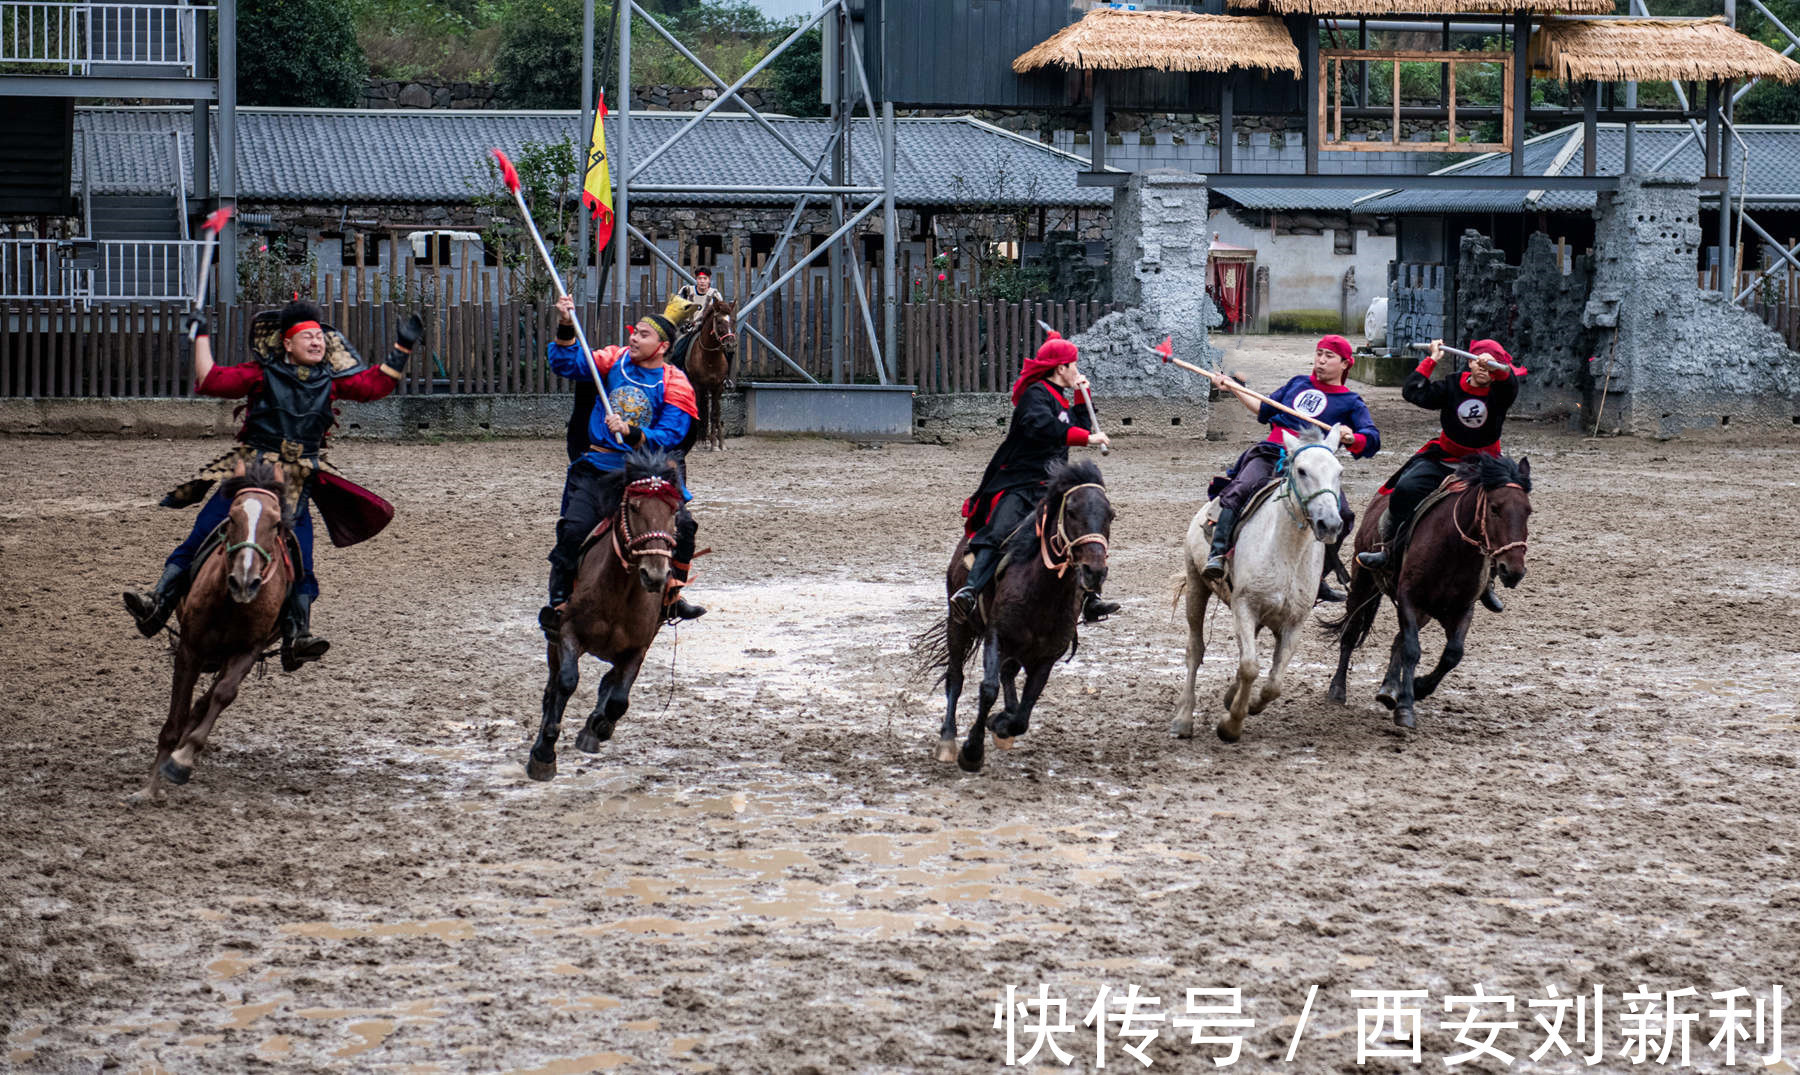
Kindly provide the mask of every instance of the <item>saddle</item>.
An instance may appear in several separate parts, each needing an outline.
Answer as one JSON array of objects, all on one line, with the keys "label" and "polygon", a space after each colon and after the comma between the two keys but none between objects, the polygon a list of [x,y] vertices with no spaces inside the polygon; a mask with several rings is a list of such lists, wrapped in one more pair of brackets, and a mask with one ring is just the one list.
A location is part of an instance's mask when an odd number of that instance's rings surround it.
[{"label": "saddle", "polygon": [[1391,546],[1387,569],[1378,569],[1377,574],[1384,575],[1398,571],[1410,542],[1412,532],[1420,518],[1436,505],[1467,488],[1468,483],[1452,475],[1447,477],[1421,501],[1408,519],[1397,528]]},{"label": "saddle", "polygon": [[[1243,508],[1238,514],[1231,538],[1232,547],[1226,555],[1234,555],[1236,533],[1242,529],[1243,523],[1278,493],[1286,478],[1285,474],[1278,474],[1253,494],[1246,502]],[[1208,541],[1212,539],[1215,525],[1219,512],[1218,500],[1214,499],[1206,505],[1204,517],[1204,526]]]}]

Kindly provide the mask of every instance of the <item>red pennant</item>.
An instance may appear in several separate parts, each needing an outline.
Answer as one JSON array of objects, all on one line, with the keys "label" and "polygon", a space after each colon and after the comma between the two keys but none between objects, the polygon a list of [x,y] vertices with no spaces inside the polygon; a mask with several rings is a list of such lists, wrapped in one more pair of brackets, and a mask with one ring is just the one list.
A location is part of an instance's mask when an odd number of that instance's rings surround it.
[{"label": "red pennant", "polygon": [[233,207],[227,206],[219,209],[208,215],[202,224],[202,231],[216,233],[220,232],[232,216],[234,211]]},{"label": "red pennant", "polygon": [[1172,358],[1172,335],[1165,338],[1163,342],[1152,349],[1161,356],[1166,363]]},{"label": "red pennant", "polygon": [[502,179],[510,191],[516,194],[520,191],[520,181],[517,171],[507,156],[502,150],[496,148],[491,150],[492,155],[498,163],[502,171]]}]

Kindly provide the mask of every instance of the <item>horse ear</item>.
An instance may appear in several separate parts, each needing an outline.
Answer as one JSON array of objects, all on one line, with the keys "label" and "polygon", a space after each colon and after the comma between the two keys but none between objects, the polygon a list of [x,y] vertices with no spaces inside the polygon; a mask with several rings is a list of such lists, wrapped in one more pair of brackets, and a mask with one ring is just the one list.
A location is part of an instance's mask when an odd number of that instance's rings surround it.
[{"label": "horse ear", "polygon": [[1291,453],[1301,447],[1303,442],[1292,432],[1284,428],[1282,431],[1283,440],[1283,444],[1286,450]]},{"label": "horse ear", "polygon": [[1323,444],[1334,454],[1338,451],[1341,445],[1341,436],[1339,428],[1334,425],[1331,430],[1324,439]]},{"label": "horse ear", "polygon": [[1529,480],[1530,474],[1530,470],[1529,457],[1523,457],[1519,460],[1518,469],[1522,478]]}]

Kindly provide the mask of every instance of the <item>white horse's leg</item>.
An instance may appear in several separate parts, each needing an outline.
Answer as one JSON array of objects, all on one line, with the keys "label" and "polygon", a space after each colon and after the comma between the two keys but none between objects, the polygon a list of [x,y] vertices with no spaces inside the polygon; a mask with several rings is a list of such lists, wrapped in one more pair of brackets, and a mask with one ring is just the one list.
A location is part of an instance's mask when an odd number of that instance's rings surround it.
[{"label": "white horse's leg", "polygon": [[1228,713],[1217,725],[1216,732],[1224,742],[1236,742],[1240,736],[1243,721],[1248,712],[1250,692],[1259,671],[1257,648],[1258,623],[1246,600],[1240,597],[1233,600],[1232,608],[1239,655],[1235,679],[1227,691]]},{"label": "white horse's leg", "polygon": [[1206,614],[1211,594],[1211,588],[1200,576],[1191,556],[1187,556],[1184,604],[1188,630],[1185,683],[1171,727],[1171,734],[1180,738],[1191,738],[1193,731],[1193,715],[1196,703],[1195,696],[1196,673],[1203,660],[1205,645],[1204,631]]},{"label": "white horse's leg", "polygon": [[1300,624],[1288,624],[1276,634],[1276,644],[1268,674],[1256,700],[1248,710],[1251,715],[1259,714],[1282,694],[1281,676],[1296,650],[1300,632]]}]

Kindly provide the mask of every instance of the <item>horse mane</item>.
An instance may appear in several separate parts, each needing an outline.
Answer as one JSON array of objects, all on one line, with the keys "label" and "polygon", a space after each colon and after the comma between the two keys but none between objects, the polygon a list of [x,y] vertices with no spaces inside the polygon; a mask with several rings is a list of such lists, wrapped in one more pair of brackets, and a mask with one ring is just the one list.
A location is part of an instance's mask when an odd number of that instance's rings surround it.
[{"label": "horse mane", "polygon": [[[1049,510],[1054,511],[1056,506],[1069,491],[1079,485],[1092,484],[1104,485],[1099,468],[1092,460],[1083,459],[1075,462],[1052,464],[1049,473],[1049,482],[1041,504],[1050,506]],[[1037,535],[1034,526],[1021,526],[1010,538],[1005,550],[1016,560],[1036,555]]]},{"label": "horse mane", "polygon": [[632,451],[626,458],[624,467],[614,470],[602,471],[598,488],[601,519],[609,517],[619,509],[626,486],[635,481],[653,477],[675,484],[679,484],[679,472],[673,456],[657,449],[640,448]]},{"label": "horse mane", "polygon": [[1514,460],[1506,456],[1477,453],[1466,458],[1456,466],[1454,474],[1457,479],[1485,488],[1495,488],[1517,483],[1526,493],[1531,493],[1531,481],[1528,473],[1522,472]]},{"label": "horse mane", "polygon": [[229,503],[247,489],[259,489],[273,494],[281,505],[281,526],[285,529],[291,528],[293,522],[285,494],[285,484],[279,471],[269,463],[256,458],[247,463],[242,474],[227,479],[220,485],[219,494]]}]

